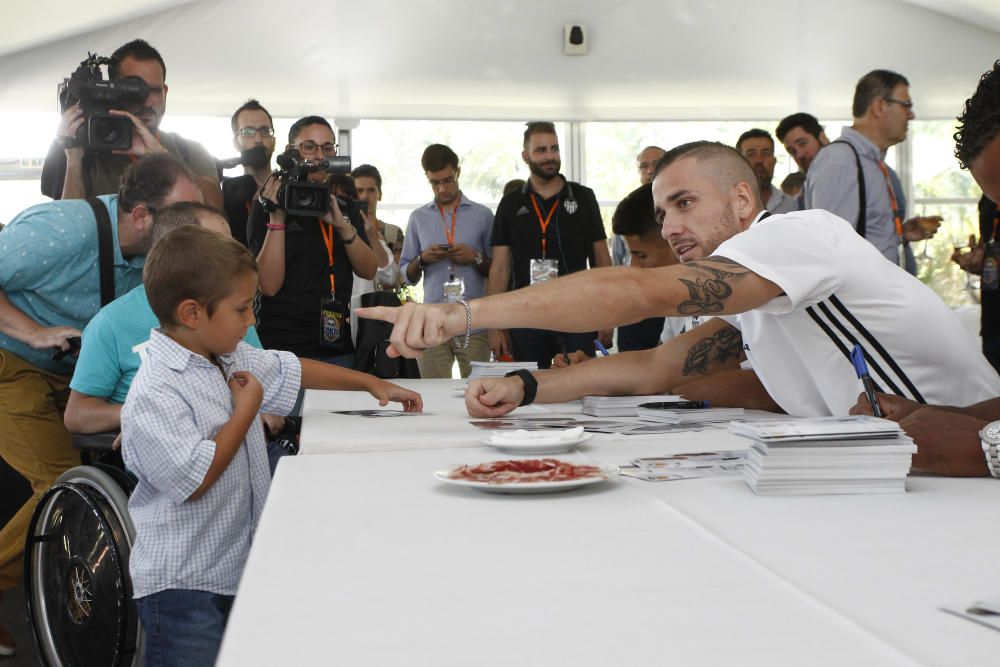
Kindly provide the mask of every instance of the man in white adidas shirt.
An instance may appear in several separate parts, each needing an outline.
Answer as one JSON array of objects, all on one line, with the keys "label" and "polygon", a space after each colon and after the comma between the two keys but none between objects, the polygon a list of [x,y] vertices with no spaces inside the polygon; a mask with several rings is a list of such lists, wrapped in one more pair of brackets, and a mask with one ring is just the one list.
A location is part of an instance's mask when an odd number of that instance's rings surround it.
[{"label": "man in white adidas shirt", "polygon": [[855,232],[850,223],[824,211],[800,211],[771,216],[762,210],[757,179],[744,159],[734,150],[719,143],[697,142],[672,149],[661,161],[653,186],[653,197],[665,236],[683,264],[658,269],[609,268],[563,277],[546,284],[472,302],[468,313],[462,305],[376,309],[360,314],[396,322],[390,342],[401,354],[414,355],[450,336],[464,335],[470,320],[477,327],[533,326],[583,332],[657,315],[722,315],[652,350],[623,353],[556,372],[472,382],[465,396],[470,414],[496,416],[536,397],[539,402],[564,402],[588,394],[611,395],[650,394],[671,390],[694,377],[737,367],[745,353],[773,399],[791,415],[846,415],[861,389],[848,353],[856,341],[864,346],[873,378],[882,389],[920,400],[966,405],[1000,394],[1000,379],[978,351],[963,343],[967,335],[952,312],[930,289],[886,259]]}]

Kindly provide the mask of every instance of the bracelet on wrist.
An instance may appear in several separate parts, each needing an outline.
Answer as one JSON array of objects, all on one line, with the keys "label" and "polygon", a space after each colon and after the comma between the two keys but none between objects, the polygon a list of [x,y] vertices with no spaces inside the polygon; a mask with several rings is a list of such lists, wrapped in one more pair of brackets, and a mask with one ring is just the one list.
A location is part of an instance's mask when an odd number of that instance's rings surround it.
[{"label": "bracelet on wrist", "polygon": [[464,307],[466,316],[466,329],[464,339],[460,344],[458,341],[458,336],[454,337],[456,342],[456,346],[460,349],[464,349],[468,348],[471,334],[472,324],[472,320],[471,307],[465,299],[459,299],[456,301]]},{"label": "bracelet on wrist", "polygon": [[530,404],[535,400],[538,386],[537,381],[533,374],[529,371],[525,369],[519,369],[505,374],[505,377],[510,377],[517,376],[522,380],[524,387],[524,396],[519,406],[524,406]]},{"label": "bracelet on wrist", "polygon": [[268,230],[285,231],[287,227],[287,224],[273,223],[269,223],[265,225]]},{"label": "bracelet on wrist", "polygon": [[358,236],[358,232],[357,234],[356,230],[352,237],[348,240],[342,240],[343,244],[345,245],[349,245],[354,242],[357,238]]}]

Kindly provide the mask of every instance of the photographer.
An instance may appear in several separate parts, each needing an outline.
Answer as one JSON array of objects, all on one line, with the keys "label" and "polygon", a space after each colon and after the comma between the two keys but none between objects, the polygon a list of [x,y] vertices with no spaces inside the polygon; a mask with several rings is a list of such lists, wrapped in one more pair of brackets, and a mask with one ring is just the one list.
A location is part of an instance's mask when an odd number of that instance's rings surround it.
[{"label": "photographer", "polygon": [[[86,133],[87,113],[75,99],[61,99],[60,103],[73,102],[63,112],[54,141],[44,162],[41,183],[41,193],[54,199],[78,199],[116,192],[126,167],[138,157],[163,152],[171,153],[194,172],[206,203],[222,207],[222,197],[214,160],[200,144],[184,139],[178,135],[160,131],[159,126],[164,114],[168,88],[165,82],[165,64],[158,51],[143,40],[137,39],[122,46],[111,55],[108,70],[108,79],[117,82],[136,76],[147,88],[129,86],[109,100],[102,99],[97,102],[108,106],[107,114],[128,119],[131,123],[131,143],[126,149],[96,150],[87,146]],[[87,59],[71,78],[71,83],[82,83],[87,96],[87,86],[80,78],[90,83],[102,81],[97,60]],[[141,100],[137,97],[143,92],[147,93]]]},{"label": "photographer", "polygon": [[283,209],[288,188],[327,183],[328,174],[311,166],[336,156],[335,134],[331,125],[321,117],[309,116],[294,122],[289,132],[287,151],[297,164],[294,171],[304,171],[303,181],[293,180],[284,155],[278,159],[287,175],[267,181],[250,214],[247,229],[248,248],[257,256],[262,297],[258,314],[258,330],[265,348],[291,351],[297,355],[351,367],[354,349],[349,330],[349,306],[355,273],[361,278],[372,279],[377,271],[377,262],[362,224],[350,221],[344,216],[334,195],[323,193],[330,208],[321,215],[292,214]]}]

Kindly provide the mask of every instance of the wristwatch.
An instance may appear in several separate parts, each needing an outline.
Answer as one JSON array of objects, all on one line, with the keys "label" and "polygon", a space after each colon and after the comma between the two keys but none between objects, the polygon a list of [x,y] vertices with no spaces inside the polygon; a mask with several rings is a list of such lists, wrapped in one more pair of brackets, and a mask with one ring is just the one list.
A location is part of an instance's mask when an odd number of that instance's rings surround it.
[{"label": "wristwatch", "polygon": [[475,256],[474,257],[474,262],[478,267],[478,265],[482,265],[484,260],[483,256],[481,252],[476,252]]},{"label": "wristwatch", "polygon": [[998,460],[998,446],[1000,446],[1000,421],[995,421],[988,424],[979,432],[982,448],[984,452],[989,470],[991,475],[996,478],[1000,478],[1000,460]]}]

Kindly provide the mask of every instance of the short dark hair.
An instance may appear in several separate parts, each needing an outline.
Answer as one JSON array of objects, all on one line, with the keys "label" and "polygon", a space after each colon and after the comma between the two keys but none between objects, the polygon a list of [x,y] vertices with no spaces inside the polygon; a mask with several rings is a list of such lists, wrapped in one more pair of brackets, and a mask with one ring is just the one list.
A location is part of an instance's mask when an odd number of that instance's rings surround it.
[{"label": "short dark hair", "polygon": [[132,211],[140,202],[152,208],[158,208],[180,178],[186,178],[192,182],[196,182],[196,176],[189,168],[169,153],[158,153],[145,156],[130,164],[123,174],[119,190],[119,203],[125,211]]},{"label": "short dark hair", "polygon": [[422,167],[425,172],[437,172],[449,166],[456,170],[458,169],[458,155],[449,147],[442,144],[431,144],[424,151],[421,158],[421,163]]},{"label": "short dark hair", "polygon": [[146,41],[142,39],[136,39],[123,45],[114,51],[109,58],[110,61],[108,66],[110,79],[115,79],[119,77],[121,63],[124,59],[129,57],[141,61],[150,61],[154,60],[159,63],[162,69],[164,82],[166,79],[166,65],[160,53]]},{"label": "short dark hair", "polygon": [[244,111],[262,111],[267,115],[270,124],[273,130],[273,119],[270,113],[255,98],[250,98],[234,112],[231,118],[231,128],[234,135],[238,129],[238,115]]},{"label": "short dark hair", "polygon": [[336,132],[330,123],[323,117],[315,115],[311,115],[299,119],[290,127],[288,135],[288,143],[292,144],[303,129],[308,126],[315,125],[321,125],[329,129],[336,136]]},{"label": "short dark hair", "polygon": [[531,136],[538,134],[557,134],[554,123],[547,121],[532,121],[527,123],[523,136],[523,147],[527,148]]},{"label": "short dark hair", "polygon": [[382,178],[379,171],[375,166],[368,164],[362,164],[352,170],[351,174],[355,179],[360,178],[370,178],[374,179],[377,188],[381,193],[382,187]]},{"label": "short dark hair", "polygon": [[908,80],[902,75],[892,71],[879,69],[869,72],[858,81],[855,90],[852,107],[853,118],[860,118],[864,116],[873,101],[880,98],[885,99],[890,98],[896,86],[901,85],[909,85]]},{"label": "short dark hair", "polygon": [[788,190],[804,187],[806,176],[803,172],[797,171],[789,174],[784,178],[780,185],[780,189],[787,194]]},{"label": "short dark hair", "polygon": [[652,183],[646,183],[630,193],[617,205],[612,217],[612,229],[615,234],[644,237],[652,233],[659,233],[660,226],[656,220],[655,212],[652,195]]},{"label": "short dark hair", "polygon": [[143,281],[150,306],[162,325],[177,325],[175,309],[184,300],[193,299],[204,306],[211,318],[220,301],[230,295],[233,288],[233,281],[241,275],[249,272],[258,273],[258,268],[254,257],[246,247],[234,240],[195,225],[184,225],[170,232],[154,244],[145,261],[143,273]]},{"label": "short dark hair", "polygon": [[522,189],[525,185],[525,179],[516,178],[508,181],[503,187],[502,192],[504,196],[512,192],[518,191]]},{"label": "short dark hair", "polygon": [[954,135],[956,143],[955,153],[961,168],[967,168],[1000,133],[1000,59],[993,64],[992,70],[983,74],[974,93],[965,103],[963,111],[957,118],[959,125]]},{"label": "short dark hair", "polygon": [[774,150],[774,140],[770,133],[762,129],[757,128],[753,128],[741,134],[736,142],[735,147],[737,151],[741,151],[741,147],[742,143],[750,139],[757,138],[767,139],[771,145],[772,151]]},{"label": "short dark hair", "polygon": [[779,123],[775,131],[775,135],[779,142],[784,143],[784,139],[788,132],[797,127],[801,128],[807,133],[819,140],[821,134],[824,130],[823,126],[819,124],[818,120],[810,114],[804,112],[800,112],[785,117]]},{"label": "short dark hair", "polygon": [[225,214],[214,207],[199,202],[186,201],[182,202],[176,202],[156,211],[154,215],[153,227],[150,241],[154,243],[171,231],[185,225],[194,225],[201,226],[200,214],[207,213],[216,215],[226,220]]},{"label": "short dark hair", "polygon": [[352,176],[348,174],[331,174],[327,182],[331,190],[336,194],[338,190],[345,192],[350,199],[358,199],[358,192]]}]

